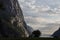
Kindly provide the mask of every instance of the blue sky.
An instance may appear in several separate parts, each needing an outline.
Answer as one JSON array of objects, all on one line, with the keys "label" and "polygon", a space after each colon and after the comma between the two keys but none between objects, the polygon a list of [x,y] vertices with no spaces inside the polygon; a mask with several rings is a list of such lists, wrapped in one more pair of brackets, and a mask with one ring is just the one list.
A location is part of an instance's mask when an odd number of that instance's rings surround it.
[{"label": "blue sky", "polygon": [[[44,33],[47,34],[51,34],[59,28],[60,22],[60,0],[18,0],[23,11],[24,17],[27,24],[27,25],[31,26],[34,30],[37,29],[41,30],[43,34]],[[50,29],[52,30],[49,30]]]}]

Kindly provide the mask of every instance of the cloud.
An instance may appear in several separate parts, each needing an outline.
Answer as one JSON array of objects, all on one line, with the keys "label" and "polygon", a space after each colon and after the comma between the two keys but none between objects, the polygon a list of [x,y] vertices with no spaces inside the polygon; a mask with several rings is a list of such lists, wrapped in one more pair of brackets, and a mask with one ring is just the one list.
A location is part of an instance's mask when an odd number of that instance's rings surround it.
[{"label": "cloud", "polygon": [[[24,9],[26,9],[26,10],[31,12],[31,10],[37,13],[45,12],[44,13],[60,13],[60,11],[56,8],[52,9],[51,6],[49,6],[49,4],[43,5],[43,4],[42,5],[35,5],[39,3],[36,3],[36,0],[20,0],[19,2],[22,2],[20,4],[24,13],[25,11]],[[56,0],[45,0],[45,2],[43,1],[42,2],[44,2],[44,3],[48,1],[50,3],[52,1],[52,2],[56,5],[55,2],[53,2],[53,1],[56,1]],[[41,0],[38,0],[41,1]],[[37,2],[38,2],[38,1]],[[50,2],[49,1],[50,1]],[[35,3],[36,3],[36,4]],[[51,4],[52,5],[52,4]],[[28,8],[28,9],[27,9]]]},{"label": "cloud", "polygon": [[[52,24],[52,23],[56,23],[58,26],[58,22],[60,25],[60,0],[18,0],[23,11],[24,16],[26,23],[34,29],[38,29],[40,27],[43,33],[49,33],[49,34],[54,31],[56,30],[55,29],[58,27],[54,24],[53,25],[54,25],[54,27],[49,24],[50,22]],[[49,30],[51,29],[52,27],[52,30],[50,32]],[[48,31],[43,32],[45,31],[43,30],[48,30]],[[49,26],[48,27],[48,25],[49,25]],[[51,26],[51,27],[50,28],[50,26]],[[54,29],[54,30],[53,30],[53,29]]]},{"label": "cloud", "polygon": [[25,0],[17,0],[20,2],[25,2]]},{"label": "cloud", "polygon": [[42,32],[42,34],[52,34],[57,30],[59,29],[60,24],[54,23],[49,23],[44,25],[48,27],[40,28],[40,29]]},{"label": "cloud", "polygon": [[[29,21],[26,23],[34,29],[34,30],[39,29],[41,29],[39,30],[43,33],[41,34],[53,34],[55,30],[56,31],[59,27],[60,23],[58,23],[60,19],[54,19],[50,20],[52,19],[47,19],[40,17],[35,17],[37,18],[31,17],[25,17],[26,21]],[[58,21],[58,22],[57,23],[57,21]]]},{"label": "cloud", "polygon": [[[44,24],[44,23],[58,23],[60,21],[60,19],[57,17],[57,18],[32,17],[32,16],[29,16],[27,17],[26,15],[25,20],[27,22],[27,25],[29,22],[30,24],[36,24],[37,25],[37,24]],[[54,16],[54,14],[50,16]],[[57,16],[57,15],[56,15]]]}]

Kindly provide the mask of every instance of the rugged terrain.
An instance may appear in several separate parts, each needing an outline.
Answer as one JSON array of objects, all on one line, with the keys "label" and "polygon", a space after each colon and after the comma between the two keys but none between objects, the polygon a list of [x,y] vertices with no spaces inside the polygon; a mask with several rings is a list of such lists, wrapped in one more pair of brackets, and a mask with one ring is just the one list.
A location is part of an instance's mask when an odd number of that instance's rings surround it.
[{"label": "rugged terrain", "polygon": [[17,0],[0,0],[0,36],[7,37],[27,37],[27,36],[26,32],[27,34],[26,27],[27,26],[24,20],[24,17],[21,9]]}]

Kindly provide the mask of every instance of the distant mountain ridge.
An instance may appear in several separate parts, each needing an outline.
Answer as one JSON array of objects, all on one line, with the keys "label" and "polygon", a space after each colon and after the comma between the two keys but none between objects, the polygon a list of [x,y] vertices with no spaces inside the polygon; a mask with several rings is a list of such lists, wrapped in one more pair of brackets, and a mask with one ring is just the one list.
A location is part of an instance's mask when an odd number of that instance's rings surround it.
[{"label": "distant mountain ridge", "polygon": [[54,37],[60,38],[60,27],[59,29],[55,31],[52,35]]}]

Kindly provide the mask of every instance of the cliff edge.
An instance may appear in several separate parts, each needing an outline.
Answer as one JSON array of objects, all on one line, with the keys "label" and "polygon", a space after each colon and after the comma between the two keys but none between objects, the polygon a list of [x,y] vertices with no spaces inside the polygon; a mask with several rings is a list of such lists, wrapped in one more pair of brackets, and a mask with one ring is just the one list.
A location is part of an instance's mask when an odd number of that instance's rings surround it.
[{"label": "cliff edge", "polygon": [[26,28],[27,25],[26,24],[24,20],[24,17],[21,9],[19,5],[18,0],[0,0],[0,36],[5,37],[26,37],[26,32],[27,32],[25,28]]}]

